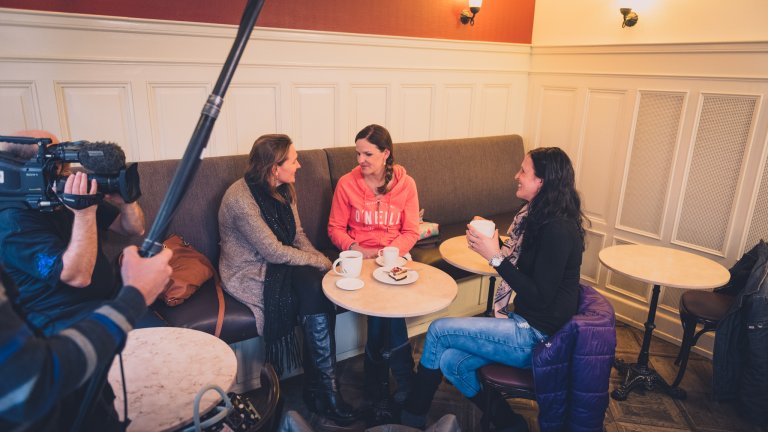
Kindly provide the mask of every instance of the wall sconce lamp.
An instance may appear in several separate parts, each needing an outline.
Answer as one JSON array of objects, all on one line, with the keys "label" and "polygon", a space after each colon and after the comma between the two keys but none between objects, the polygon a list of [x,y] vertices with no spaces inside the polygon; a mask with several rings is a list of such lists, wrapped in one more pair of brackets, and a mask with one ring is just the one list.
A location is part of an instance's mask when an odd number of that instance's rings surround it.
[{"label": "wall sconce lamp", "polygon": [[480,10],[482,4],[482,0],[469,0],[469,9],[464,9],[461,13],[459,18],[462,24],[466,25],[467,24],[474,25],[474,20],[475,16]]},{"label": "wall sconce lamp", "polygon": [[627,27],[631,27],[638,23],[639,15],[630,8],[620,8],[620,12],[623,16],[622,28]]}]

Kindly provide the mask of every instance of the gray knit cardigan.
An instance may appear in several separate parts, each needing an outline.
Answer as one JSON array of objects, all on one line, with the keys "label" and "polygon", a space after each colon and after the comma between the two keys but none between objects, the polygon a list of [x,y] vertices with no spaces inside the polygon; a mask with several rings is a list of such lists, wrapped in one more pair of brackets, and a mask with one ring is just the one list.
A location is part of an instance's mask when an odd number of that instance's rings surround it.
[{"label": "gray knit cardigan", "polygon": [[296,236],[292,246],[283,245],[266,224],[245,180],[241,178],[230,186],[224,195],[218,214],[220,238],[220,251],[219,268],[224,288],[227,292],[250,308],[254,314],[259,334],[263,334],[264,322],[264,305],[263,286],[268,262],[294,265],[307,265],[326,271],[330,269],[331,263],[328,258],[314,248],[304,232],[299,219],[296,203],[291,205],[296,223]]}]

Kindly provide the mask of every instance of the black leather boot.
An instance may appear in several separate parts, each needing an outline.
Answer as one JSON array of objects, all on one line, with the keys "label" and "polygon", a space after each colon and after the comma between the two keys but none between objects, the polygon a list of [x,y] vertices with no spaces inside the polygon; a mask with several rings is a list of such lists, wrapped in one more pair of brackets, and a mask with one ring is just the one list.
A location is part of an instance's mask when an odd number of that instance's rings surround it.
[{"label": "black leather boot", "polygon": [[419,364],[414,383],[413,390],[408,396],[403,407],[401,414],[401,422],[405,425],[418,428],[423,429],[426,423],[426,416],[428,412],[435,393],[442,381],[442,372],[438,369],[429,369]]},{"label": "black leather boot", "polygon": [[485,412],[485,399],[484,392],[482,391],[468,400],[472,401],[483,413],[483,417],[488,417],[496,430],[508,432],[529,432],[528,424],[523,416],[517,413],[512,409],[504,398],[497,391],[491,391],[490,412]]},{"label": "black leather boot", "polygon": [[391,351],[389,360],[390,368],[397,384],[397,388],[392,398],[399,404],[402,404],[413,389],[415,377],[414,366],[415,366],[412,354],[412,348],[409,342]]},{"label": "black leather boot", "polygon": [[[304,332],[306,351],[304,369],[313,369],[316,376],[316,388],[314,392],[314,407],[307,405],[310,409],[314,408],[314,412],[341,425],[348,425],[356,420],[356,414],[351,406],[346,403],[340,393],[336,371],[335,342],[335,336],[332,330],[333,322],[328,313],[323,314],[305,315],[300,318]],[[310,391],[308,396],[312,396]]]},{"label": "black leather boot", "polygon": [[303,387],[302,392],[304,403],[311,412],[317,412],[316,401],[316,394],[318,390],[318,381],[317,372],[310,354],[310,348],[307,343],[307,337],[305,334],[303,345],[303,366],[304,370],[303,379]]},{"label": "black leather boot", "polygon": [[373,359],[367,349],[364,355],[364,386],[366,398],[372,403],[380,401],[389,397],[389,369],[387,363],[382,359]]}]

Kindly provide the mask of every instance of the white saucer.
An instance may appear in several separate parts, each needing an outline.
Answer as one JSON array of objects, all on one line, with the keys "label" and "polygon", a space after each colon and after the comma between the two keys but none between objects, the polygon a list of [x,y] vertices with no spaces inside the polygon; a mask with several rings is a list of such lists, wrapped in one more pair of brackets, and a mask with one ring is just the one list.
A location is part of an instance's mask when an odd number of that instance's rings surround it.
[{"label": "white saucer", "polygon": [[336,286],[341,289],[350,291],[357,290],[363,287],[364,283],[362,280],[354,278],[342,278],[336,281]]},{"label": "white saucer", "polygon": [[401,280],[397,281],[391,278],[388,274],[388,269],[381,267],[374,270],[373,275],[374,279],[378,281],[386,284],[397,285],[404,285],[412,283],[418,280],[419,275],[416,271],[412,270],[408,270],[406,278]]},{"label": "white saucer", "polygon": [[[407,263],[407,259],[403,257],[398,257],[397,262],[395,265],[396,266],[402,267],[403,266]],[[375,260],[376,264],[380,266],[385,267],[384,261],[384,257],[379,256]],[[387,266],[387,268],[391,268],[391,266]]]}]

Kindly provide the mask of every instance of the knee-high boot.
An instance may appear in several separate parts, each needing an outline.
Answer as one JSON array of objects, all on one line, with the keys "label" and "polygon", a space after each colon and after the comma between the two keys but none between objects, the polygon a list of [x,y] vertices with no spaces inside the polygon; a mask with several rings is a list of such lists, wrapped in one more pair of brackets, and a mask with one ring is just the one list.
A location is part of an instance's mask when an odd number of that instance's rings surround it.
[{"label": "knee-high boot", "polygon": [[367,350],[364,354],[364,380],[365,396],[372,402],[377,402],[385,399],[389,397],[389,368],[387,363],[381,358],[374,358],[372,353]]},{"label": "knee-high boot", "polygon": [[490,412],[486,412],[484,389],[481,392],[468,399],[472,402],[483,412],[483,417],[488,417],[496,430],[503,430],[506,432],[529,432],[528,425],[524,417],[513,410],[502,396],[497,391],[491,390]]},{"label": "knee-high boot", "polygon": [[398,403],[402,404],[413,389],[415,377],[414,366],[415,366],[412,354],[412,348],[410,343],[407,343],[391,351],[389,360],[390,368],[397,384],[397,388],[392,398]]},{"label": "knee-high boot", "polygon": [[310,353],[311,349],[308,343],[308,337],[305,333],[303,340],[303,367],[304,371],[303,376],[303,399],[306,406],[312,412],[317,412],[316,401],[316,394],[318,391],[318,376],[313,359]]},{"label": "knee-high boot", "polygon": [[438,369],[427,369],[420,363],[415,377],[413,389],[406,399],[401,415],[401,420],[402,424],[423,429],[426,423],[426,416],[429,409],[435,393],[442,381],[442,372]]},{"label": "knee-high boot", "polygon": [[[345,402],[339,390],[338,379],[336,372],[335,337],[333,330],[333,321],[328,313],[323,314],[305,315],[300,318],[304,332],[306,352],[304,367],[305,371],[309,369],[313,370],[315,387],[314,396],[314,407],[310,406],[310,409],[314,408],[316,413],[330,419],[339,424],[349,424],[357,418],[352,407]],[[309,395],[313,393],[310,388]]]}]

